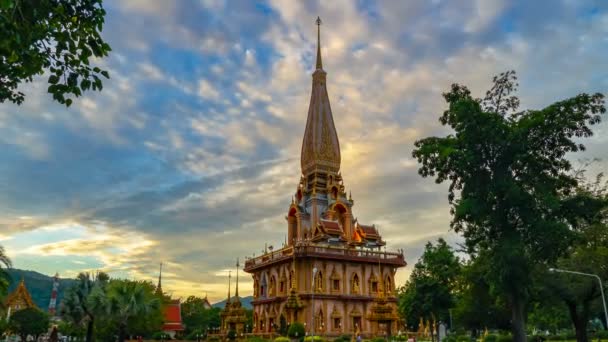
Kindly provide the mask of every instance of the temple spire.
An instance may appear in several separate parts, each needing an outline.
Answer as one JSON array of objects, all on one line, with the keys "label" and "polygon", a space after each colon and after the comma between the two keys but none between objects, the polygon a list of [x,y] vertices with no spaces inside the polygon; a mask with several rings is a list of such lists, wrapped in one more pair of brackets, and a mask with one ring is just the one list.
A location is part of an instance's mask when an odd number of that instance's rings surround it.
[{"label": "temple spire", "polygon": [[159,273],[158,282],[156,290],[156,294],[157,293],[162,295],[162,263],[161,261],[160,266]]},{"label": "temple spire", "polygon": [[[320,41],[320,27],[321,21],[318,17],[316,23],[318,27],[318,39],[316,69],[312,75],[312,88],[307,120],[303,139],[301,155],[301,162],[302,174],[305,178],[314,173],[321,173],[325,175],[328,173],[338,174],[341,160],[339,142],[333,118],[326,86],[326,73],[322,68]],[[307,189],[308,192],[313,189]]]},{"label": "temple spire", "polygon": [[228,305],[231,301],[230,291],[231,281],[231,271],[229,271],[228,278],[228,295],[226,305]]},{"label": "temple spire", "polygon": [[318,31],[317,50],[316,65],[316,69],[323,69],[322,66],[321,50],[320,45],[320,27],[322,23],[320,17],[317,17],[316,23],[318,27]]}]

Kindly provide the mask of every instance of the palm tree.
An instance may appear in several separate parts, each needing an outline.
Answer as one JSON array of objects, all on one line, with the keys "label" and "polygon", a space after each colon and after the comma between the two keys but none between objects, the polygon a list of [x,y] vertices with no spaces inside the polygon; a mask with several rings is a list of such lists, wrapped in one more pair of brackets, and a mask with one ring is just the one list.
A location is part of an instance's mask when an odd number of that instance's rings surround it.
[{"label": "palm tree", "polygon": [[119,333],[118,342],[124,342],[126,337],[129,319],[138,316],[143,316],[159,308],[161,302],[156,298],[150,296],[145,287],[139,282],[126,281],[116,281],[109,294],[109,311],[111,316],[118,321],[119,329]]},{"label": "palm tree", "polygon": [[96,275],[92,276],[88,273],[79,273],[76,284],[68,290],[63,301],[62,312],[63,317],[75,325],[86,325],[86,342],[92,342],[94,337],[93,333],[94,331],[95,318],[106,311],[108,305],[106,293],[106,288],[109,278],[105,273],[100,272]]},{"label": "palm tree", "polygon": [[10,281],[10,276],[6,270],[2,267],[2,263],[5,268],[11,268],[12,264],[10,258],[6,254],[3,246],[0,246],[0,295],[5,294],[8,289]]}]

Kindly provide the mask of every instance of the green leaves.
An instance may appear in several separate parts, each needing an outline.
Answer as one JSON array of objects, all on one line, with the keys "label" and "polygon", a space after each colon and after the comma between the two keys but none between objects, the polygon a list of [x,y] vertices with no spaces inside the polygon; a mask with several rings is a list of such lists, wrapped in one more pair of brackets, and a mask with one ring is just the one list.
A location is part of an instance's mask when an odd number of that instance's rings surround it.
[{"label": "green leaves", "polygon": [[[81,96],[85,90],[101,90],[103,86],[97,75],[109,78],[108,72],[99,68],[90,66],[91,57],[101,58],[107,56],[111,49],[109,45],[102,40],[100,33],[102,29],[105,15],[101,0],[0,0],[0,33],[3,38],[0,48],[0,57],[6,61],[0,68],[0,77],[3,81],[0,85],[0,103],[7,101],[20,104],[24,101],[25,95],[17,90],[22,82],[31,82],[34,76],[48,71],[52,74],[48,77],[48,91],[57,102],[70,106],[74,98]],[[83,83],[88,87],[82,87]]]},{"label": "green leaves", "polygon": [[50,321],[48,315],[37,308],[28,308],[20,310],[13,313],[10,320],[9,325],[10,330],[20,335],[22,339],[28,335],[37,336],[47,332]]},{"label": "green leaves", "polygon": [[460,273],[461,268],[459,259],[455,256],[454,252],[444,239],[439,238],[435,246],[428,241],[422,256],[416,264],[404,289],[400,291],[398,299],[399,310],[408,320],[408,326],[413,327],[417,326],[419,317],[429,320],[435,319],[447,322],[449,315],[449,309],[454,306],[454,291],[456,287],[456,281]]},{"label": "green leaves", "polygon": [[420,164],[419,173],[424,177],[434,177],[437,183],[446,181],[450,183],[448,195],[451,205],[452,227],[464,237],[468,251],[474,255],[482,253],[490,260],[489,281],[505,298],[510,300],[513,308],[522,308],[528,296],[528,290],[532,281],[530,271],[534,265],[553,262],[567,251],[573,240],[575,231],[580,229],[583,217],[590,216],[576,209],[570,196],[577,188],[577,179],[570,173],[571,167],[566,154],[584,149],[583,145],[573,139],[592,136],[591,125],[599,123],[606,110],[603,94],[582,94],[553,104],[541,110],[525,110],[518,113],[519,99],[512,95],[517,89],[515,72],[509,71],[496,76],[492,86],[483,100],[473,98],[467,87],[455,84],[443,95],[449,108],[440,115],[440,122],[454,130],[454,134],[443,137],[430,137],[417,141],[412,155]]}]

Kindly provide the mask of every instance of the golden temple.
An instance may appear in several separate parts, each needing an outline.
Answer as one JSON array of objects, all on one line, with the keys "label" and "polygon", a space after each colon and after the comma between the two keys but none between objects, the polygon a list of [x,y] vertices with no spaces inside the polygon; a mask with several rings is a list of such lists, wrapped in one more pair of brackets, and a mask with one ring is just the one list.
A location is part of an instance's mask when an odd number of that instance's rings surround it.
[{"label": "golden temple", "polygon": [[17,311],[28,308],[36,308],[36,306],[32,299],[30,294],[26,287],[24,279],[22,279],[16,289],[12,293],[8,295],[5,301],[5,306],[8,311],[8,316]]},{"label": "golden temple", "polygon": [[327,77],[322,65],[319,26],[316,63],[316,68],[312,75],[312,91],[301,151],[301,176],[286,215],[288,240],[283,248],[246,260],[244,270],[252,275],[254,284],[253,317],[253,333],[270,333],[275,331],[281,317],[289,323],[298,322],[304,323],[308,334],[335,336],[346,334],[360,334],[366,336],[388,336],[397,331],[398,320],[394,279],[397,269],[406,265],[402,251],[392,252],[381,251],[385,244],[375,225],[366,225],[353,218],[352,210],[354,202],[351,196],[347,196],[340,169],[341,159],[338,135],[335,127],[326,84]]}]

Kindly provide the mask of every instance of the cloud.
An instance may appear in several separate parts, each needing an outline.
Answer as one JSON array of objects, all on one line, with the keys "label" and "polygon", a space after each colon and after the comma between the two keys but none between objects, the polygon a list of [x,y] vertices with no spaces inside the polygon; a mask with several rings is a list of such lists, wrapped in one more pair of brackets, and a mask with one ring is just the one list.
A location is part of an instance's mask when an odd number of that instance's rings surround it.
[{"label": "cloud", "polygon": [[[43,77],[25,86],[28,98],[22,106],[4,105],[0,110],[0,238],[18,266],[52,273],[63,268],[66,274],[96,268],[111,270],[115,276],[154,279],[161,261],[166,264],[167,289],[180,296],[208,294],[213,301],[225,297],[225,270],[232,267],[235,256],[258,256],[265,243],[280,246],[286,233],[284,215],[300,176],[299,158],[316,50],[316,16],[322,16],[322,51],[332,109],[342,148],[342,171],[346,187],[355,200],[354,215],[363,223],[376,223],[391,249],[404,248],[409,265],[414,265],[426,242],[445,235],[452,244],[460,239],[450,231],[446,187],[417,175],[417,163],[410,157],[415,139],[448,133],[437,120],[445,105],[440,94],[456,81],[465,84],[480,97],[490,85],[492,75],[510,69],[518,70],[523,108],[539,108],[579,92],[605,91],[608,84],[606,43],[608,17],[606,5],[569,2],[436,1],[396,2],[301,2],[285,1],[251,2],[191,1],[168,3],[157,1],[109,2],[104,35],[113,48],[111,56],[101,62],[111,75],[102,92],[88,93],[67,109],[50,101]],[[605,156],[605,123],[599,125],[585,156]],[[251,293],[248,275],[243,275],[242,294]],[[399,272],[397,282],[404,282],[411,267]],[[605,160],[596,169],[605,169]]]},{"label": "cloud", "polygon": [[198,87],[198,95],[205,99],[218,100],[220,96],[220,94],[218,90],[209,82],[208,81],[203,79],[204,80],[199,80]]}]

